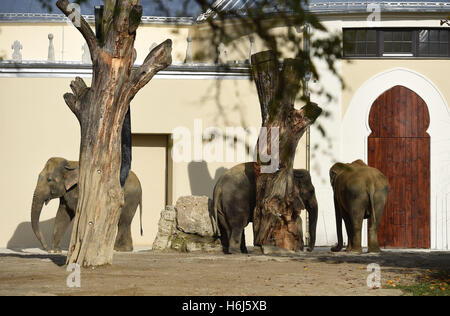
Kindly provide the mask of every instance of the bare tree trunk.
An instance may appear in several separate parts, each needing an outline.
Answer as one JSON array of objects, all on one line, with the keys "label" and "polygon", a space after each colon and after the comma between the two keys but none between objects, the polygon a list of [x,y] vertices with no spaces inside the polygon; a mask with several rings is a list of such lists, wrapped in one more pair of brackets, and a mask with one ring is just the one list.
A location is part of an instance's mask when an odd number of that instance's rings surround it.
[{"label": "bare tree trunk", "polygon": [[[299,110],[294,109],[294,103],[301,84],[304,64],[298,59],[285,59],[281,69],[273,51],[266,51],[252,55],[253,74],[260,101],[262,118],[263,122],[262,127],[267,129],[267,148],[259,148],[259,153],[266,152],[273,159],[278,156],[279,161],[278,168],[272,172],[266,173],[262,170],[266,164],[261,161],[261,153],[255,165],[256,187],[256,206],[254,212],[254,244],[261,246],[275,246],[290,250],[298,250],[302,248],[302,244],[299,233],[300,213],[304,206],[293,178],[293,163],[298,142],[306,130],[323,111],[314,103],[308,101],[306,105]],[[276,130],[270,128],[278,128],[278,146],[272,147],[271,142],[277,140],[271,136]],[[257,146],[262,147],[259,141]],[[279,152],[273,152],[273,148]]]},{"label": "bare tree trunk", "polygon": [[[139,90],[148,83],[156,73],[171,64],[171,41],[167,40],[152,50],[140,68],[132,69],[136,56],[134,45],[136,30],[140,23],[142,14],[142,7],[138,5],[140,0],[105,0],[101,21],[97,21],[97,37],[88,24],[81,16],[79,25],[75,25],[85,39],[89,47],[93,63],[92,87],[88,87],[80,77],[71,83],[72,92],[64,95],[66,103],[79,120],[81,131],[79,190],[79,198],[67,260],[67,264],[77,263],[85,267],[111,264],[120,211],[124,202],[123,191],[120,184],[121,150],[121,136],[122,126],[131,101]],[[57,6],[67,17],[73,14],[69,0],[57,0]]]}]

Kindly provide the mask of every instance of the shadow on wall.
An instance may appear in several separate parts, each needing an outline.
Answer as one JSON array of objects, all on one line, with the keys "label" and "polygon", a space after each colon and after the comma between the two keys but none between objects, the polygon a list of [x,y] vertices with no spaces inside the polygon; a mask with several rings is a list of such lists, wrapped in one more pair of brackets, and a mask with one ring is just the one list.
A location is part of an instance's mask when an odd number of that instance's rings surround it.
[{"label": "shadow on wall", "polygon": [[[36,237],[33,231],[31,226],[31,222],[23,222],[19,224],[10,240],[8,241],[7,246],[8,249],[15,249],[38,248],[42,248],[41,244]],[[48,220],[44,221],[40,221],[40,228],[43,235],[47,243],[48,247],[52,247],[52,243],[53,229],[55,221],[55,218]],[[68,249],[70,243],[70,239],[73,225],[73,220],[71,224],[68,228],[61,243],[61,249],[66,250]]]},{"label": "shadow on wall", "polygon": [[214,187],[216,183],[220,177],[228,168],[221,167],[216,170],[214,178],[211,177],[208,169],[206,161],[197,162],[191,161],[188,165],[188,172],[191,191],[191,194],[197,196],[207,196],[210,198],[212,198]]}]

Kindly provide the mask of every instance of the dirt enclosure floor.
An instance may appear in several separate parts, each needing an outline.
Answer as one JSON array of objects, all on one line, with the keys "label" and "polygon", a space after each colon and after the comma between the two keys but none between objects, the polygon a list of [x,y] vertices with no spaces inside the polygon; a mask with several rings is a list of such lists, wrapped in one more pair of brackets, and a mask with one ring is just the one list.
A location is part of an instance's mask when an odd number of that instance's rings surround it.
[{"label": "dirt enclosure floor", "polygon": [[[331,253],[327,247],[310,252],[287,256],[264,256],[254,249],[247,255],[227,255],[215,253],[167,253],[147,251],[136,251],[132,253],[115,253],[113,265],[91,269],[80,269],[80,288],[69,288],[66,281],[71,273],[66,270],[64,255],[51,255],[39,250],[14,251],[6,250],[0,251],[0,295],[165,295],[188,296],[207,295],[248,296],[309,295],[404,295],[401,286],[416,283],[418,278],[431,277],[435,274],[444,275],[448,278],[450,266],[450,252],[416,251],[385,251],[380,254],[363,254]],[[366,279],[377,280],[370,276],[375,270],[366,270],[370,263],[377,263],[381,269],[380,288],[373,289],[368,287]],[[448,295],[448,287],[441,290]]]}]

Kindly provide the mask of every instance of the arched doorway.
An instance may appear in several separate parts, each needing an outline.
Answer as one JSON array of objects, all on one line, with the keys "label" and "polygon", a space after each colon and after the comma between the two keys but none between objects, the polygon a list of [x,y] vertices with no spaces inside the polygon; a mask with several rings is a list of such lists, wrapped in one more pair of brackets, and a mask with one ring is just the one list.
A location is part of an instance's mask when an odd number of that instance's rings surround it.
[{"label": "arched doorway", "polygon": [[368,164],[378,169],[386,175],[389,181],[390,189],[388,199],[378,233],[379,242],[381,247],[407,248],[430,248],[430,137],[427,133],[430,121],[428,109],[423,99],[413,91],[403,86],[394,86],[382,94],[373,102],[369,116],[369,124],[372,132],[368,138]]}]

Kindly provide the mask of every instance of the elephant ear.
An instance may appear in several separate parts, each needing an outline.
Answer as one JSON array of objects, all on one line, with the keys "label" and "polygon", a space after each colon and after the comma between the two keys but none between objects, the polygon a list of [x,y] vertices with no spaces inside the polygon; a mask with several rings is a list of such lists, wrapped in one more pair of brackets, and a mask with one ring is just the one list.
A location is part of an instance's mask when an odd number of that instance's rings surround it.
[{"label": "elephant ear", "polygon": [[65,189],[68,190],[74,186],[78,183],[79,172],[78,163],[70,162],[65,166],[66,171],[64,175],[64,181]]}]

